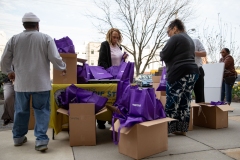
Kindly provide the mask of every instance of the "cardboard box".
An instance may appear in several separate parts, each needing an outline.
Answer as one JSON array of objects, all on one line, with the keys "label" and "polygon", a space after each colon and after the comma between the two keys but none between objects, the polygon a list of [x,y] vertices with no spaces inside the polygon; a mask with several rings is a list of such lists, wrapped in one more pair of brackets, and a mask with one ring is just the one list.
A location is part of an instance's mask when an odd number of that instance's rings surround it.
[{"label": "cardboard box", "polygon": [[161,96],[166,96],[166,91],[161,91]]},{"label": "cardboard box", "polygon": [[[120,137],[118,145],[119,152],[135,159],[140,159],[159,153],[167,150],[168,148],[168,123],[166,122],[172,121],[175,119],[168,118],[164,118],[162,119],[161,119],[150,121],[145,122],[137,124],[132,127],[128,128],[122,128],[120,132]],[[114,125],[115,132],[118,132],[118,129],[120,125],[119,120],[117,120]]]},{"label": "cardboard box", "polygon": [[30,116],[29,121],[28,130],[33,130],[35,126],[35,121],[34,110],[32,106],[32,95],[30,98]]},{"label": "cardboard box", "polygon": [[53,83],[56,84],[77,84],[77,54],[65,53],[64,54],[60,54],[60,55],[65,63],[66,63],[66,68],[67,72],[65,76],[62,76],[62,71],[61,71],[54,69],[53,70]]},{"label": "cardboard box", "polygon": [[[70,146],[91,146],[96,145],[96,127],[95,108],[95,104],[93,103],[70,103],[69,106],[70,115],[69,116],[69,136]],[[61,108],[56,111],[63,114],[68,115],[68,111],[64,109]]]},{"label": "cardboard box", "polygon": [[166,96],[162,96],[161,95],[160,100],[163,105],[163,106],[165,110],[166,100]]},{"label": "cardboard box", "polygon": [[218,129],[223,128],[227,128],[228,126],[228,111],[232,111],[233,109],[231,106],[227,105],[221,105],[217,106],[211,105],[208,103],[197,103],[196,105],[200,106],[198,107],[200,108],[193,108],[193,123],[194,125],[209,128]]},{"label": "cardboard box", "polygon": [[152,76],[152,79],[153,83],[158,83],[159,85],[161,77],[162,76]]},{"label": "cardboard box", "polygon": [[190,119],[189,124],[188,131],[192,131],[193,129],[193,108],[196,107],[196,108],[200,106],[199,105],[193,102],[192,101],[190,108]]},{"label": "cardboard box", "polygon": [[157,100],[158,99],[160,99],[161,95],[161,91],[156,91],[157,87],[158,89],[159,83],[153,83],[152,87],[154,88]]}]

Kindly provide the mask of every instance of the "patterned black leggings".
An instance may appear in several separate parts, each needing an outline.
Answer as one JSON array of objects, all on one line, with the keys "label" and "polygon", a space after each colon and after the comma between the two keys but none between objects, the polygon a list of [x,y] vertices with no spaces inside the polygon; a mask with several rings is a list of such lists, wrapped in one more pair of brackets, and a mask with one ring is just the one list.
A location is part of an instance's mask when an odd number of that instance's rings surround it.
[{"label": "patterned black leggings", "polygon": [[178,120],[179,121],[175,121],[169,122],[168,129],[168,133],[172,133],[178,131],[183,132],[187,132],[188,130],[189,123],[190,117],[190,108],[192,97],[192,93],[194,86],[195,83],[198,78],[199,74],[188,74],[183,77],[179,80],[171,84],[167,83],[166,93],[167,95],[166,108],[165,110],[167,117],[173,118]]}]

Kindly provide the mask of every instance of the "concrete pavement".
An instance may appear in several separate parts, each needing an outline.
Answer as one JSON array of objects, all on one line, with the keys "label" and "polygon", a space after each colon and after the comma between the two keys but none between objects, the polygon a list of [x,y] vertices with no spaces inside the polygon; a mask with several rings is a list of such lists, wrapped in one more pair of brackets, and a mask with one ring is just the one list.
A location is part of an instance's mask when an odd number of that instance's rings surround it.
[{"label": "concrete pavement", "polygon": [[[165,160],[223,160],[240,159],[240,103],[231,103],[234,108],[234,112],[229,112],[229,127],[224,129],[211,129],[194,126],[194,130],[187,133],[187,136],[169,135],[168,144],[168,151],[163,152],[146,158],[147,159],[156,160],[158,159]],[[96,160],[94,159],[103,160],[128,160],[132,159],[118,152],[118,147],[112,143],[111,133],[108,129],[104,130],[97,130],[97,146],[89,146],[69,147],[68,138],[68,134],[65,130],[55,136],[55,140],[50,140],[49,149],[46,153],[41,153],[34,150],[34,142],[35,138],[31,129],[27,135],[29,141],[21,147],[14,147],[12,141],[11,126],[3,128],[1,125],[0,130],[1,143],[0,146],[0,160],[9,160],[22,159],[26,160],[35,159],[47,159],[78,160]],[[52,131],[51,128],[48,133],[49,137],[51,137]],[[2,105],[0,105],[0,114],[2,109]],[[109,124],[107,127],[110,128]]]}]

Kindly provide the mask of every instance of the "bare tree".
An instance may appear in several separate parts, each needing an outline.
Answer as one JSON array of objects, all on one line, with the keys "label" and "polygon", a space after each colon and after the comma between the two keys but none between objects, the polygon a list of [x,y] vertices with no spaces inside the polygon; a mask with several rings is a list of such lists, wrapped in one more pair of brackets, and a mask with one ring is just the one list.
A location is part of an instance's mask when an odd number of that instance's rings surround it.
[{"label": "bare tree", "polygon": [[[136,75],[142,74],[150,63],[159,62],[156,57],[160,54],[155,52],[162,47],[166,41],[166,28],[169,21],[177,17],[184,21],[192,15],[192,5],[191,5],[193,1],[189,0],[113,0],[109,1],[105,0],[102,0],[95,2],[97,7],[99,7],[104,14],[104,16],[98,16],[102,14],[97,13],[99,15],[90,14],[90,17],[99,20],[99,24],[96,25],[100,32],[106,34],[106,32],[109,28],[114,27],[120,29],[126,40],[131,44],[130,47],[126,45],[121,45],[125,50],[133,56],[135,64]],[[143,53],[143,50],[150,45],[152,47],[148,53]]]},{"label": "bare tree", "polygon": [[233,57],[235,61],[235,65],[236,67],[239,66],[240,60],[240,49],[238,44],[236,40],[235,39],[235,33],[236,29],[232,29],[232,28],[231,24],[223,23],[220,17],[218,15],[218,26],[211,26],[207,25],[206,26],[207,22],[206,20],[205,23],[202,34],[203,33],[202,38],[200,35],[199,37],[203,42],[205,45],[207,49],[207,52],[208,62],[213,63],[219,62],[219,61],[221,57],[220,51],[224,48],[229,48]]}]

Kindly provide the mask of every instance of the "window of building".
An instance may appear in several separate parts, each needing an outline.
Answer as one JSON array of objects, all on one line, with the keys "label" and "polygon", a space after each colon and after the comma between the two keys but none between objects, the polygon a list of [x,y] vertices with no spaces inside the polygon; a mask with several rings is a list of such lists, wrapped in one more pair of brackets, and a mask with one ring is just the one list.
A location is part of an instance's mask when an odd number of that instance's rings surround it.
[{"label": "window of building", "polygon": [[94,60],[91,60],[91,64],[93,67],[94,63]]},{"label": "window of building", "polygon": [[94,54],[94,50],[91,50],[91,54]]},{"label": "window of building", "polygon": [[82,52],[82,54],[86,54],[86,52]]}]

